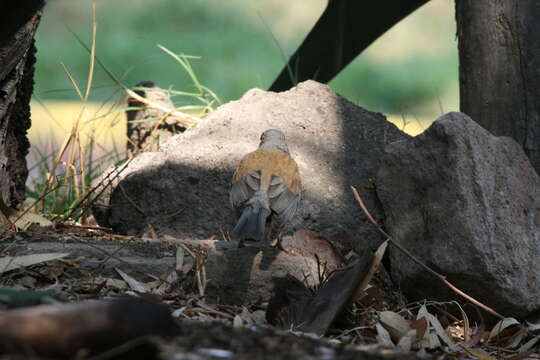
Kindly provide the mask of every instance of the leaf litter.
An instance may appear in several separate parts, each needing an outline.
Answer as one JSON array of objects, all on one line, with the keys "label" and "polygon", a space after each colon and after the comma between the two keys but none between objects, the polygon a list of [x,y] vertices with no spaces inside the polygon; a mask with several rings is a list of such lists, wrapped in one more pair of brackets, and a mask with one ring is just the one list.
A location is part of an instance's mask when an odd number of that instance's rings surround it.
[{"label": "leaf litter", "polygon": [[[0,294],[0,303],[5,308],[44,303],[65,302],[86,299],[114,298],[127,295],[156,298],[167,304],[175,318],[206,323],[217,322],[236,328],[271,328],[265,318],[266,303],[258,303],[239,306],[205,303],[204,296],[206,285],[211,279],[206,278],[204,249],[191,243],[170,245],[174,263],[170,272],[158,274],[153,274],[130,267],[124,268],[120,261],[114,272],[107,275],[88,273],[83,266],[88,257],[66,252],[54,252],[23,255],[11,254],[16,247],[13,243],[21,243],[31,249],[37,234],[31,232],[3,230],[0,235],[5,246],[0,262],[2,270]],[[394,347],[421,355],[437,354],[438,358],[483,359],[539,359],[540,325],[520,322],[512,318],[503,318],[488,331],[483,323],[477,324],[471,321],[465,311],[455,302],[428,302],[407,304],[396,290],[389,289],[380,271],[376,272],[382,258],[380,252],[374,258],[366,277],[355,291],[352,301],[342,315],[329,329],[326,338],[339,344],[354,346],[372,344]],[[88,247],[99,246],[98,241],[112,241],[129,246],[145,242],[139,239],[115,235],[103,230],[84,229],[73,226],[61,226],[53,230],[49,229],[39,234],[39,240],[53,242],[69,241],[88,242]],[[448,306],[456,306],[461,318],[448,317],[448,312],[442,309]],[[108,253],[97,260],[104,262],[115,260],[116,255]]]}]

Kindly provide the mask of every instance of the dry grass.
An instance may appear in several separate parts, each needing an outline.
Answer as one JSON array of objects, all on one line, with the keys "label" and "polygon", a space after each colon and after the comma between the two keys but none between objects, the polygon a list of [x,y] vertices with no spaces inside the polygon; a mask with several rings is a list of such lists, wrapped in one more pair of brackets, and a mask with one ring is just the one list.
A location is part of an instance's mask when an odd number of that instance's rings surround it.
[{"label": "dry grass", "polygon": [[[159,104],[155,104],[141,97],[117,78],[98,58],[96,52],[96,41],[97,29],[95,1],[93,9],[91,45],[87,45],[75,34],[76,38],[89,55],[87,75],[85,85],[79,83],[66,65],[60,64],[79,99],[78,103],[69,103],[67,107],[59,111],[38,100],[42,114],[52,119],[56,126],[49,131],[47,144],[43,139],[43,125],[32,130],[31,135],[42,138],[32,143],[42,145],[34,145],[30,165],[30,175],[27,188],[27,195],[29,200],[27,210],[31,209],[63,219],[70,217],[85,224],[88,217],[88,210],[94,198],[92,194],[98,185],[94,184],[107,165],[122,163],[126,159],[125,146],[127,141],[125,127],[124,114],[127,109],[126,97],[135,98],[144,106],[164,110],[165,114],[173,116],[188,127],[194,126],[217,105],[221,103],[217,95],[201,83],[191,65],[190,61],[199,57],[174,53],[163,46],[157,45],[160,50],[177,61],[181,68],[191,80],[195,91],[190,92],[167,89],[171,97],[183,97],[184,105],[174,109],[161,109]],[[117,85],[112,94],[118,99],[114,102],[96,104],[89,101],[92,90],[95,73],[99,67]],[[38,111],[34,115],[34,124],[46,124],[37,117]]]}]

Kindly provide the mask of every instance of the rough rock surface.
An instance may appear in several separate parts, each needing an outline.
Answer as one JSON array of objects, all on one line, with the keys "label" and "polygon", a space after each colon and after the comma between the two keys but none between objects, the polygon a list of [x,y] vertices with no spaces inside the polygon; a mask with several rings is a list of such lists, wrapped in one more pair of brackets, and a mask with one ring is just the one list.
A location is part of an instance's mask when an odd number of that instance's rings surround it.
[{"label": "rough rock surface", "polygon": [[303,227],[327,235],[341,231],[347,231],[355,235],[357,241],[377,242],[378,236],[356,207],[349,186],[354,185],[362,192],[368,205],[376,217],[381,215],[370,179],[374,177],[385,145],[408,137],[385,119],[383,115],[367,111],[351,103],[333,92],[328,86],[312,81],[307,81],[288,91],[280,93],[267,92],[257,89],[250,90],[241,99],[222,106],[195,128],[173,138],[161,147],[159,152],[144,153],[137,156],[122,173],[120,184],[110,193],[110,206],[106,210],[107,224],[119,232],[132,235],[168,235],[178,238],[206,238],[212,236],[224,237],[232,229],[235,219],[228,200],[228,188],[234,169],[241,157],[257,148],[261,132],[270,128],[276,128],[284,131],[292,155],[299,165],[304,187],[301,209],[293,223],[293,228]]},{"label": "rough rock surface", "polygon": [[[540,308],[540,180],[519,145],[510,138],[493,136],[463,113],[449,113],[438,119],[425,133],[410,140],[394,143],[388,146],[377,177],[377,191],[386,215],[386,227],[394,238],[431,267],[447,276],[449,280],[463,290],[505,316],[521,317]],[[402,289],[411,300],[425,298],[449,300],[451,294],[447,288],[391,246],[391,265],[393,278],[399,281]]]}]

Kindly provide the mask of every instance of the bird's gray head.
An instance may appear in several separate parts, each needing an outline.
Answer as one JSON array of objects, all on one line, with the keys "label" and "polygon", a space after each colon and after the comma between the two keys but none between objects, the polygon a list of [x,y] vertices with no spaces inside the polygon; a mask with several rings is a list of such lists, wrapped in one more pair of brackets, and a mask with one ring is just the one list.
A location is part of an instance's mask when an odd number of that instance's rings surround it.
[{"label": "bird's gray head", "polygon": [[285,135],[281,131],[274,129],[270,129],[263,132],[260,138],[260,142],[259,149],[277,149],[289,153],[287,145],[285,141]]}]

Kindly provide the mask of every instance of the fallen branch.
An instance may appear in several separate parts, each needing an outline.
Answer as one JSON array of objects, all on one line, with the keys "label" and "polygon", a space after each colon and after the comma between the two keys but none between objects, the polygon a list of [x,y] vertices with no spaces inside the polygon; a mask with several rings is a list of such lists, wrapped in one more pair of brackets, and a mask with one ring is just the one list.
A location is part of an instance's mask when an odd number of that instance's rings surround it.
[{"label": "fallen branch", "polygon": [[[96,355],[140,338],[151,335],[169,337],[177,334],[179,330],[178,324],[174,321],[165,305],[138,298],[120,298],[104,300],[91,300],[73,304],[42,305],[0,312],[0,351],[22,355],[34,354],[49,358],[58,358],[72,359],[82,348],[88,351],[87,355]],[[134,354],[130,354],[127,358],[133,358]],[[155,358],[149,355],[142,358]]]},{"label": "fallen branch", "polygon": [[434,276],[440,280],[449,288],[454,292],[472,303],[487,312],[500,319],[506,318],[494,310],[478,301],[455,286],[448,281],[445,276],[437,272],[422,262],[398,243],[388,234],[382,228],[372,216],[362,200],[357,190],[354,186],[350,186],[356,201],[368,219],[374,226],[389,242],[413,261]]}]

